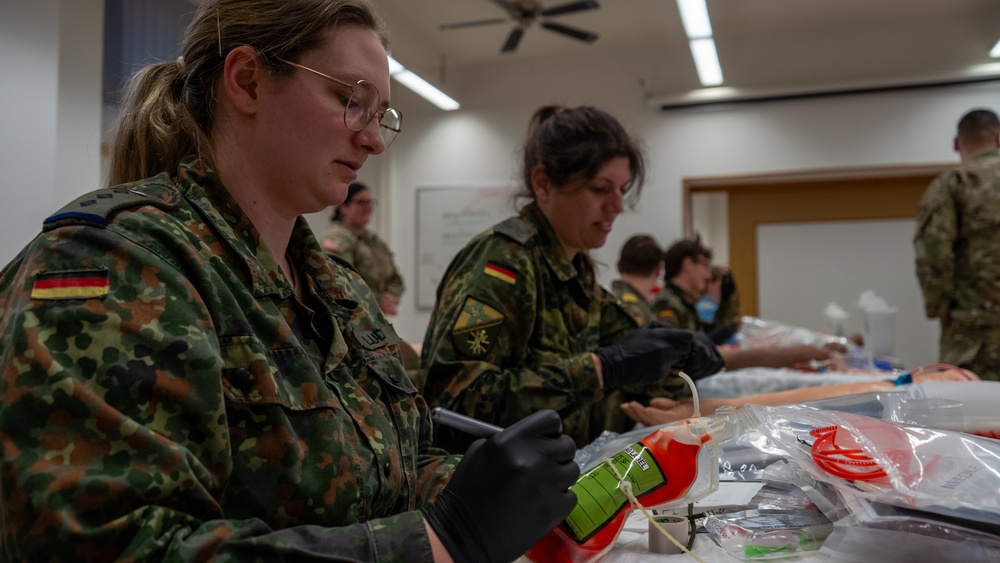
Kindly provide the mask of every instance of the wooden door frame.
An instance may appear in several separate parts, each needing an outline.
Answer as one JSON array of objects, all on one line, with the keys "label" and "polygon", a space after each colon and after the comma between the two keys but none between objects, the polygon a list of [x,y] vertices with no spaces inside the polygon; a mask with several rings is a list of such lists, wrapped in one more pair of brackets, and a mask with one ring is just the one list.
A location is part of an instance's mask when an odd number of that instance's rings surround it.
[{"label": "wooden door frame", "polygon": [[[685,236],[694,236],[691,195],[700,192],[722,192],[746,195],[748,190],[758,190],[763,198],[767,191],[804,184],[816,184],[817,188],[833,185],[844,188],[874,183],[888,185],[898,182],[920,181],[923,186],[944,170],[955,167],[958,163],[933,163],[929,164],[876,166],[759,173],[754,174],[689,177],[682,178],[682,218]],[[727,226],[729,234],[730,264],[736,273],[740,288],[742,313],[750,315],[758,315],[758,285],[756,235],[754,219],[745,220],[730,213]],[[913,217],[917,207],[912,202],[907,205],[879,209],[880,205],[832,206],[814,214],[806,221],[839,220],[869,220]],[[741,232],[741,238],[734,240],[733,231]]]}]

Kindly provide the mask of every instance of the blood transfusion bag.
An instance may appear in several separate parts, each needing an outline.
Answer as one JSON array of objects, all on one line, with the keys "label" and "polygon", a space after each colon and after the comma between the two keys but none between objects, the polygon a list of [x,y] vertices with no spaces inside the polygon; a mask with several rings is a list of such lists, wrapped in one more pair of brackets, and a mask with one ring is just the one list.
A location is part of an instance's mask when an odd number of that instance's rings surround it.
[{"label": "blood transfusion bag", "polygon": [[633,496],[644,508],[692,502],[713,492],[718,486],[718,443],[729,436],[728,423],[721,419],[707,417],[687,420],[657,430],[582,474],[572,489],[577,495],[577,505],[565,520],[527,552],[527,558],[536,563],[586,563],[596,560],[612,546],[634,506],[621,485],[626,482]]}]

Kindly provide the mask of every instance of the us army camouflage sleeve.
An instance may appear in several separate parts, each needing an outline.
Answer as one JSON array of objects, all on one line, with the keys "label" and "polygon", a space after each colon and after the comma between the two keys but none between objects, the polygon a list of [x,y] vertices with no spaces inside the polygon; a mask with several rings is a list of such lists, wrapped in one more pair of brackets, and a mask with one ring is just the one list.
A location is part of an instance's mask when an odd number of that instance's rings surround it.
[{"label": "us army camouflage sleeve", "polygon": [[404,282],[395,263],[393,254],[386,243],[370,230],[358,235],[340,223],[336,223],[327,230],[323,244],[324,249],[348,261],[357,271],[379,298],[387,292],[398,297],[402,295],[405,288]]},{"label": "us army camouflage sleeve", "polygon": [[914,240],[914,247],[916,258],[916,273],[923,293],[926,316],[937,317],[949,309],[949,305],[955,290],[955,257],[953,249],[958,235],[959,221],[952,189],[958,178],[957,172],[948,172],[935,179],[927,189],[920,203],[917,218],[917,228]]},{"label": "us army camouflage sleeve", "polygon": [[[537,410],[548,408],[556,410],[563,417],[563,432],[581,444],[587,444],[591,405],[602,396],[590,350],[583,349],[577,337],[565,329],[541,333],[540,327],[550,321],[560,326],[560,311],[547,309],[540,299],[540,264],[534,254],[509,238],[489,233],[475,237],[453,260],[438,290],[438,298],[423,345],[421,365],[426,371],[426,395],[431,406],[442,406],[503,427],[508,426]],[[454,451],[462,451],[469,438],[439,428],[438,441]]]},{"label": "us army camouflage sleeve", "polygon": [[358,237],[342,224],[338,222],[333,223],[324,234],[324,238],[322,244],[324,250],[331,252],[339,256],[353,265],[355,261],[355,253]]},{"label": "us army camouflage sleeve", "polygon": [[[379,492],[379,483],[362,483],[356,459],[308,449],[309,445],[283,432],[292,420],[313,420],[317,435],[299,438],[336,444],[359,439],[358,434],[327,435],[322,417],[307,418],[309,412],[332,414],[328,408],[316,412],[318,396],[333,400],[329,390],[278,386],[272,395],[249,393],[268,361],[290,366],[303,360],[299,353],[267,355],[241,327],[205,307],[210,286],[222,289],[233,280],[215,278],[196,288],[191,280],[205,273],[212,255],[173,253],[169,263],[150,248],[169,246],[186,235],[168,229],[139,245],[106,228],[75,226],[58,228],[40,235],[0,276],[0,444],[4,460],[0,476],[0,542],[3,561],[353,561],[432,561],[429,543],[417,504],[368,508],[392,515],[373,519],[360,501]],[[429,424],[424,408],[419,490],[430,497],[441,487],[444,461],[427,448]],[[260,471],[265,496],[232,482],[237,472],[246,477]],[[271,418],[259,433],[248,434],[254,412],[242,409],[251,405]],[[302,477],[339,467],[338,478],[319,481]],[[385,412],[356,413],[359,417],[408,416],[406,408]],[[378,366],[392,358],[373,349],[368,366]],[[325,520],[343,525],[281,525],[285,523]],[[296,408],[282,409],[277,396],[294,399]],[[324,506],[343,506],[336,514],[321,512]],[[280,508],[256,504],[262,499],[272,499]],[[352,398],[344,391],[342,400],[361,400],[360,388]]]},{"label": "us army camouflage sleeve", "polygon": [[365,242],[370,238],[372,244],[359,247],[357,254],[365,252],[370,255],[364,260],[359,258],[359,262],[372,263],[371,273],[367,275],[362,274],[366,281],[370,278],[375,281],[369,284],[375,289],[378,295],[387,292],[398,297],[402,295],[405,287],[402,277],[394,260],[394,256],[387,244],[374,233],[369,232]]}]

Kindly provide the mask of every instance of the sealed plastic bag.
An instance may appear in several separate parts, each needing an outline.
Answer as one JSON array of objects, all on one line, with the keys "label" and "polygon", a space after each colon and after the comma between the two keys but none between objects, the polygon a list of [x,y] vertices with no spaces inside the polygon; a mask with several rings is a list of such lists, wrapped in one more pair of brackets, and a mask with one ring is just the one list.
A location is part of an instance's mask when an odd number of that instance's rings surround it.
[{"label": "sealed plastic bag", "polygon": [[762,513],[756,510],[751,510],[729,514],[708,516],[705,520],[704,526],[711,535],[713,540],[730,555],[743,560],[766,560],[801,555],[819,550],[824,540],[833,529],[833,525],[821,512],[808,510]]},{"label": "sealed plastic bag", "polygon": [[759,430],[786,451],[791,459],[816,479],[857,493],[866,498],[883,503],[1000,527],[1000,441],[960,433],[907,426],[850,413],[791,407],[762,407],[750,405],[745,407],[759,418]]},{"label": "sealed plastic bag", "polygon": [[877,561],[881,563],[911,563],[917,561],[960,561],[964,563],[988,563],[1000,561],[1000,529],[993,525],[954,518],[917,510],[889,505],[866,497],[867,493],[849,487],[837,486],[810,478],[805,472],[791,470],[783,473],[784,477],[805,492],[827,518],[833,521],[833,530],[823,543],[819,552],[835,561],[862,563]]},{"label": "sealed plastic bag", "polygon": [[718,487],[718,443],[728,437],[730,423],[720,418],[706,417],[687,420],[662,427],[599,462],[583,473],[572,489],[577,495],[578,504],[566,519],[528,552],[525,557],[536,563],[587,563],[595,560],[611,548],[636,502],[646,507],[692,502],[709,494]]}]

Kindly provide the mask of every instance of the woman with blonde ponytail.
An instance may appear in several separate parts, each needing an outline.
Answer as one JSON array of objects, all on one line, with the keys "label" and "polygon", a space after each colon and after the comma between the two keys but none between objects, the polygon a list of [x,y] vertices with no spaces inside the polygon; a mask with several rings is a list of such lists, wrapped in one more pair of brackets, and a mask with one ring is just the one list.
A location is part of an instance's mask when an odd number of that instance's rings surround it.
[{"label": "woman with blonde ponytail", "polygon": [[[203,0],[187,32],[180,59],[146,66],[130,83],[111,153],[110,187],[85,194],[46,219],[41,233],[0,274],[0,451],[0,561],[511,561],[567,515],[575,499],[566,490],[576,477],[572,442],[561,438],[554,412],[505,430],[461,459],[430,447],[431,423],[426,404],[404,372],[397,337],[370,289],[350,267],[326,255],[302,215],[340,204],[368,157],[383,152],[401,129],[401,113],[390,106],[386,28],[369,0]],[[518,504],[530,517],[483,502],[480,490]]]}]

